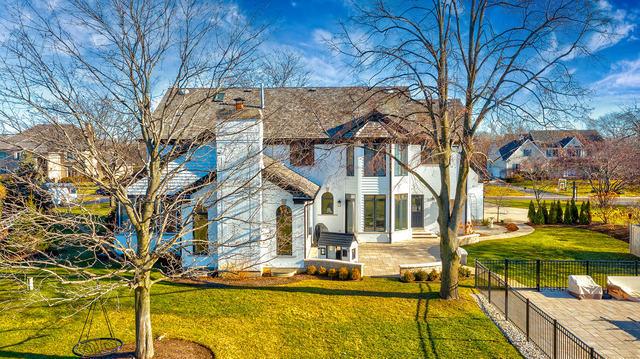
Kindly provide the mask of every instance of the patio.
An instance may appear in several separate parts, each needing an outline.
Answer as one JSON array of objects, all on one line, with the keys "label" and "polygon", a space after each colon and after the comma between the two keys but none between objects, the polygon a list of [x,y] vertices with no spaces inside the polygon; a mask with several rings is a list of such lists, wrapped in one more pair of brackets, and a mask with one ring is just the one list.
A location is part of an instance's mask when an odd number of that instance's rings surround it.
[{"label": "patio", "polygon": [[545,291],[539,292],[528,290],[519,290],[520,293],[541,309],[554,318],[582,340],[591,346],[598,352],[606,357],[617,358],[640,358],[640,303],[621,301],[611,299],[605,300],[579,300],[563,291]]}]

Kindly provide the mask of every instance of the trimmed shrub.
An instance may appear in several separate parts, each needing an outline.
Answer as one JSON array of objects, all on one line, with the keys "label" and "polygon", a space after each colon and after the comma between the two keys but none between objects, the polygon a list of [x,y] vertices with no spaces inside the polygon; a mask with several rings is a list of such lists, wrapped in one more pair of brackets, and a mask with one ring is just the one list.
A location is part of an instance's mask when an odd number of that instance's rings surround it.
[{"label": "trimmed shrub", "polygon": [[533,224],[539,225],[544,224],[544,217],[542,207],[540,206],[537,211],[534,218]]},{"label": "trimmed shrub", "polygon": [[571,223],[573,224],[577,224],[579,221],[579,213],[575,200],[572,199],[571,202]]},{"label": "trimmed shrub", "polygon": [[531,200],[529,204],[529,207],[527,216],[529,220],[530,223],[534,224],[536,216],[536,213],[535,206],[533,202],[533,200]]},{"label": "trimmed shrub", "polygon": [[349,271],[347,267],[340,267],[338,271],[338,278],[341,280],[345,280],[349,279]]},{"label": "trimmed shrub", "polygon": [[414,273],[415,280],[418,281],[426,281],[428,275],[426,271],[421,269]]},{"label": "trimmed shrub", "polygon": [[568,200],[565,207],[564,214],[563,223],[568,225],[571,224],[572,224],[571,211],[571,206]]},{"label": "trimmed shrub", "polygon": [[587,215],[587,224],[591,224],[592,222],[592,217],[590,201],[588,200],[586,204],[585,208]]},{"label": "trimmed shrub", "polygon": [[548,218],[548,224],[556,224],[557,218],[556,205],[555,201],[552,201],[550,206]]},{"label": "trimmed shrub", "polygon": [[353,268],[351,271],[350,278],[353,280],[361,280],[361,273],[359,269],[357,268]]},{"label": "trimmed shrub", "polygon": [[333,279],[337,276],[337,272],[335,268],[330,268],[327,272],[327,276],[332,279]]},{"label": "trimmed shrub", "polygon": [[306,273],[310,275],[315,275],[318,271],[315,265],[309,265],[306,270]]},{"label": "trimmed shrub", "polygon": [[320,265],[320,269],[319,267],[317,274],[318,272],[318,275],[323,276],[327,275],[327,269],[325,267],[321,266]]},{"label": "trimmed shrub", "polygon": [[519,230],[519,226],[518,228],[517,224],[511,222],[511,223],[506,224],[505,228],[510,232],[513,232]]},{"label": "trimmed shrub", "polygon": [[549,212],[545,201],[543,201],[541,209],[543,218],[541,219],[544,221],[540,224],[549,224]]},{"label": "trimmed shrub", "polygon": [[586,206],[585,202],[582,202],[581,207],[580,205],[579,223],[583,225],[589,224],[588,221],[588,219],[586,211]]},{"label": "trimmed shrub", "polygon": [[464,278],[469,278],[471,275],[471,271],[468,267],[464,266],[460,266],[458,271],[459,277]]},{"label": "trimmed shrub", "polygon": [[401,281],[407,283],[416,281],[415,280],[414,274],[410,271],[404,271],[401,277]]},{"label": "trimmed shrub", "polygon": [[441,274],[434,269],[433,269],[428,273],[427,277],[427,281],[435,281],[439,279]]},{"label": "trimmed shrub", "polygon": [[556,204],[556,209],[557,215],[556,220],[556,224],[560,224],[563,223],[563,211],[562,206],[560,200],[558,200]]}]

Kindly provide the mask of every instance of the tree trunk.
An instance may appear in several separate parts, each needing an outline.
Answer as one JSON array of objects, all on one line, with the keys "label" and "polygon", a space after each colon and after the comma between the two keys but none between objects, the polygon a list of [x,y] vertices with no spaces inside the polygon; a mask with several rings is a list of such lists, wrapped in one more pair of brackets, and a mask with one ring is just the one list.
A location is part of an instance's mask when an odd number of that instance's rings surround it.
[{"label": "tree trunk", "polygon": [[449,227],[447,231],[442,231],[441,235],[440,248],[442,264],[440,297],[447,300],[459,298],[458,287],[458,276],[460,264],[460,258],[457,252],[457,229],[451,230]]},{"label": "tree trunk", "polygon": [[136,327],[136,359],[148,359],[154,357],[154,351],[152,329],[150,310],[150,272],[145,271],[139,285],[135,290],[135,305]]}]

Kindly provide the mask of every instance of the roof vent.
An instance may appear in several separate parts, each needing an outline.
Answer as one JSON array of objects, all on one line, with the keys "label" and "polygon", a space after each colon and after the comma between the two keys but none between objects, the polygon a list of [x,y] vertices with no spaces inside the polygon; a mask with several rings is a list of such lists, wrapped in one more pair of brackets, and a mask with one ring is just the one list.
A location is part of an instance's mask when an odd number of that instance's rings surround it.
[{"label": "roof vent", "polygon": [[310,92],[314,92],[318,90],[315,88],[309,88],[308,91]]},{"label": "roof vent", "polygon": [[250,89],[244,89],[243,92],[246,93],[250,93],[253,91]]},{"label": "roof vent", "polygon": [[391,94],[395,93],[395,89],[391,88],[386,88],[384,91],[386,92],[384,93]]},{"label": "roof vent", "polygon": [[234,99],[235,103],[235,109],[239,111],[244,109],[244,98],[239,97]]}]

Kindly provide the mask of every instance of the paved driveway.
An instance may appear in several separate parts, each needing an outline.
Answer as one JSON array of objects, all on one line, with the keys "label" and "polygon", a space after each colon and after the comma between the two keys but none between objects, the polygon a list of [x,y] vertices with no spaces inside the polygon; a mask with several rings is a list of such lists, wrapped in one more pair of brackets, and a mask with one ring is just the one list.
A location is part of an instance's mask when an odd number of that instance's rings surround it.
[{"label": "paved driveway", "polygon": [[395,276],[399,275],[399,264],[413,264],[434,262],[439,260],[439,238],[429,238],[431,239],[411,240],[391,244],[385,243],[361,243],[359,246],[359,261],[365,265],[364,270],[366,276]]}]

